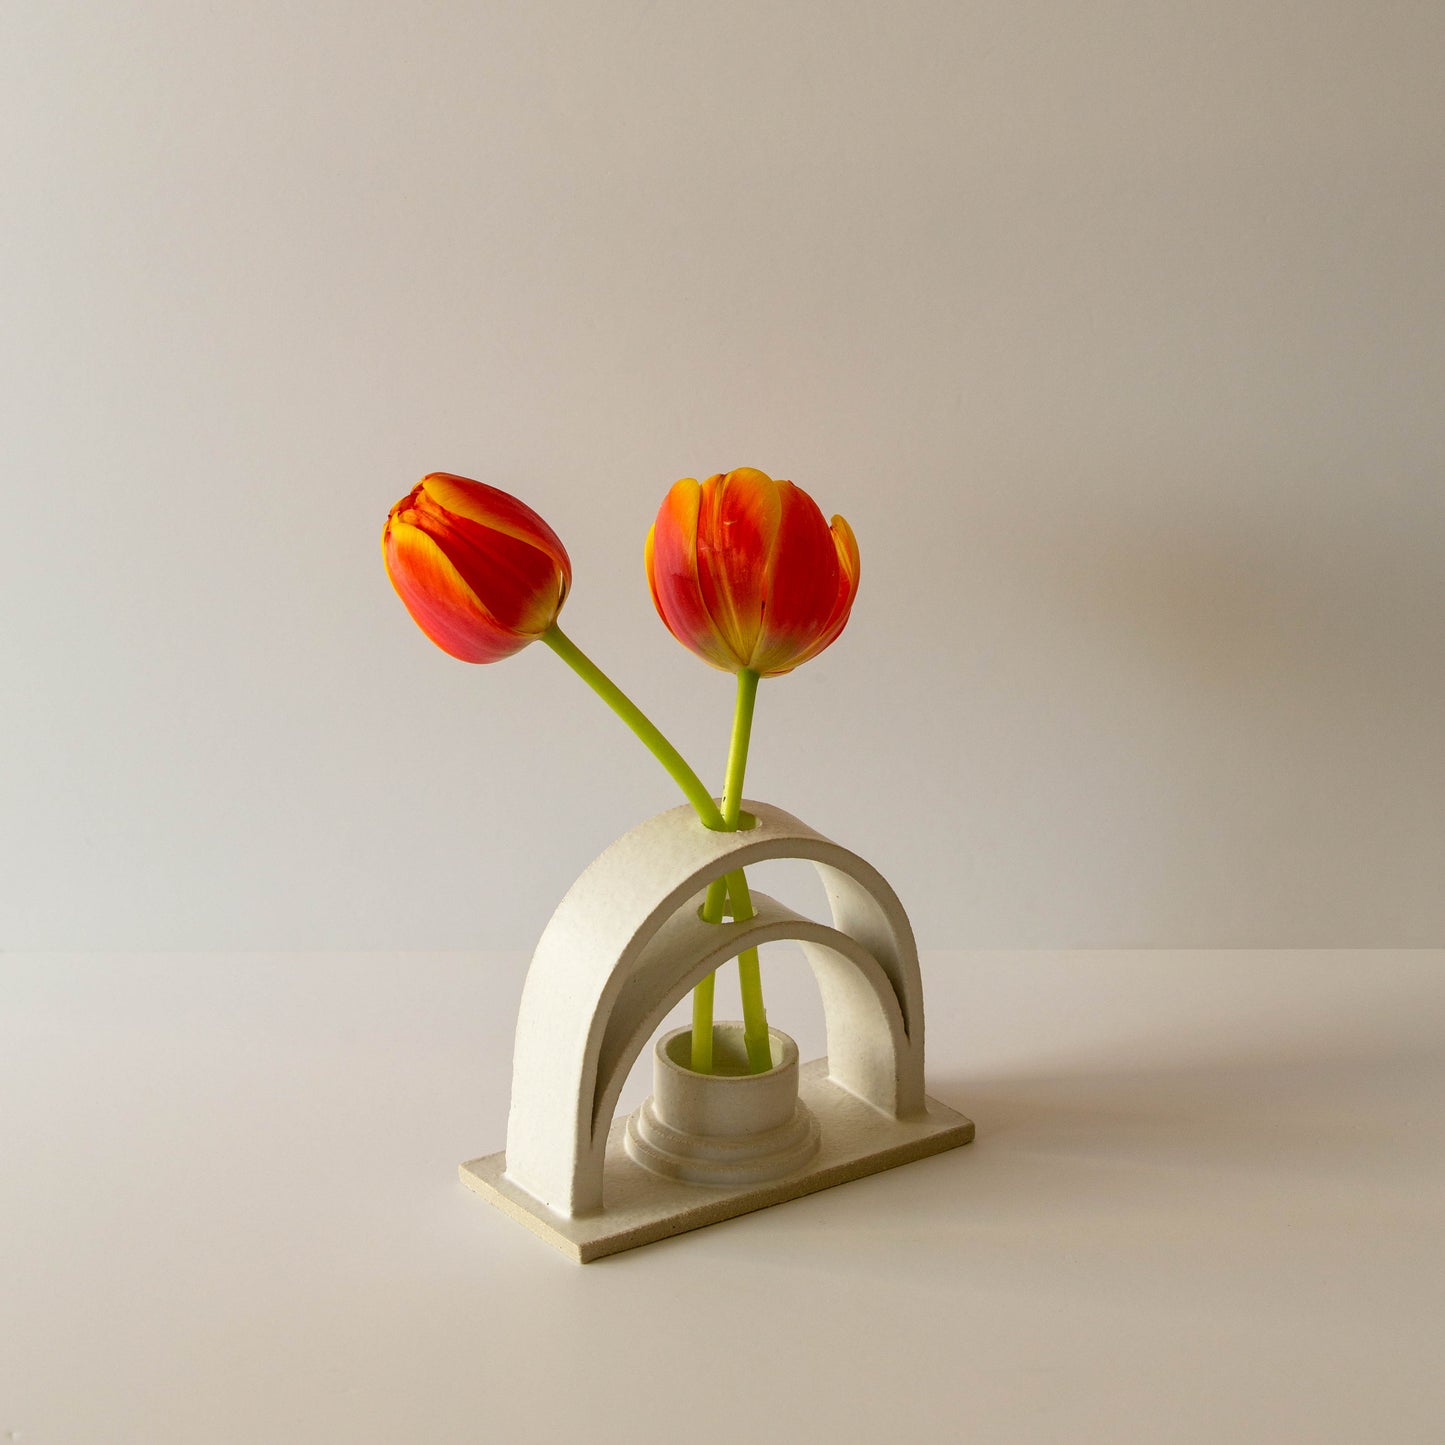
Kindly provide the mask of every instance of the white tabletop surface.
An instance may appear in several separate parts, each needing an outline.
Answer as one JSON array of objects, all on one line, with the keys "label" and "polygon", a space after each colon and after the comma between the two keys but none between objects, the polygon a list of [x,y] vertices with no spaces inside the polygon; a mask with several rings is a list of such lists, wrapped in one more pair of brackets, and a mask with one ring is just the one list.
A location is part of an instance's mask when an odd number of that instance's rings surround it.
[{"label": "white tabletop surface", "polygon": [[[458,1183],[458,1162],[503,1147],[512,1021],[526,961],[518,954],[0,956],[0,1441],[34,1445],[412,1445],[490,1440],[671,1441],[1430,1442],[1445,1433],[1445,952],[934,953],[925,956],[930,1093],[977,1120],[973,1146],[581,1268],[570,1263]],[[821,1013],[801,963],[784,952],[767,964],[771,1020],[820,1053]],[[639,1069],[622,1103],[630,1109],[647,1090]]]}]

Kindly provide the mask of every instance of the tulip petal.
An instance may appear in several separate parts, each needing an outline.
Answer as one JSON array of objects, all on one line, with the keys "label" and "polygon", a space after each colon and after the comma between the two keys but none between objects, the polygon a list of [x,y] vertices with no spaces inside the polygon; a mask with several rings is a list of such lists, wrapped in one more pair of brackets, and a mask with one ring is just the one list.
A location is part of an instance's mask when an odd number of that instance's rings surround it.
[{"label": "tulip petal", "polygon": [[518,651],[533,639],[501,626],[480,601],[435,541],[419,528],[393,517],[388,520],[383,532],[383,552],[386,569],[393,586],[417,625],[437,646],[462,661],[481,663],[498,661]]},{"label": "tulip petal", "polygon": [[840,564],[847,573],[847,591],[850,605],[856,595],[860,574],[860,555],[856,537],[849,523],[840,515],[835,514],[830,520],[830,527],[838,553]]},{"label": "tulip petal", "polygon": [[664,499],[648,538],[644,557],[652,599],[659,615],[674,637],[710,665],[734,673],[744,664],[731,652],[705,603],[699,577],[698,530],[703,490],[694,478],[684,478],[675,483]]},{"label": "tulip petal", "polygon": [[778,675],[793,668],[827,625],[839,595],[839,559],[832,535],[817,505],[807,493],[788,482],[778,482],[781,517],[774,548],[760,579],[764,590],[762,626],[749,664],[763,676]]},{"label": "tulip petal", "polygon": [[545,520],[519,499],[490,485],[453,474],[438,472],[424,477],[419,485],[429,498],[452,515],[526,542],[548,554],[571,585],[571,561],[561,540]]},{"label": "tulip petal", "polygon": [[782,511],[778,482],[753,468],[741,468],[710,480],[703,485],[697,532],[697,570],[704,603],[729,651],[736,657],[739,666],[752,667],[762,625],[764,589],[771,558],[777,542]]},{"label": "tulip petal", "polygon": [[850,526],[843,517],[836,515],[831,520],[831,532],[839,569],[839,586],[830,615],[815,641],[791,663],[790,669],[810,660],[827,647],[842,633],[851,613],[851,608],[856,597],[861,573],[859,551],[856,538]]},{"label": "tulip petal", "polygon": [[550,549],[535,544],[529,536],[518,536],[475,521],[440,505],[423,485],[400,513],[400,519],[422,528],[437,543],[465,583],[502,627],[527,634],[529,640],[540,635],[554,622],[567,591],[571,568],[560,569]]}]

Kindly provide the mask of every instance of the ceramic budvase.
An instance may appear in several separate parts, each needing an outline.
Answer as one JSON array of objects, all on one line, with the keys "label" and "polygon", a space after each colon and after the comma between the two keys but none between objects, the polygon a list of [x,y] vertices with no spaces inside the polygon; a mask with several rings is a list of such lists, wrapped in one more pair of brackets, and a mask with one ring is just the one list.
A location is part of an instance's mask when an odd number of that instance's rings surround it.
[{"label": "ceramic budvase", "polygon": [[[753,826],[738,832],[709,831],[687,805],[659,814],[622,836],[586,869],[564,898],[540,938],[526,980],[517,1026],[506,1150],[461,1165],[462,1181],[567,1254],[583,1263],[968,1143],[973,1123],[924,1094],[924,1015],[917,953],[909,921],[890,885],[864,860],[776,807],[747,801]],[[739,1024],[714,1025],[715,1072],[704,1076],[688,1068],[688,1029],[659,1038],[654,1051],[654,1093],[630,1118],[614,1120],[618,1096],[633,1064],[671,1010],[698,982],[746,949],[781,940],[798,942],[815,974],[825,1015],[828,1056],[799,1065],[797,1047],[783,1032],[771,1031],[772,1069],[747,1074]],[[728,872],[776,858],[806,859],[822,878],[832,915],[829,924],[810,919],[754,891],[755,916],[742,922],[707,923],[698,914],[709,883]]]}]

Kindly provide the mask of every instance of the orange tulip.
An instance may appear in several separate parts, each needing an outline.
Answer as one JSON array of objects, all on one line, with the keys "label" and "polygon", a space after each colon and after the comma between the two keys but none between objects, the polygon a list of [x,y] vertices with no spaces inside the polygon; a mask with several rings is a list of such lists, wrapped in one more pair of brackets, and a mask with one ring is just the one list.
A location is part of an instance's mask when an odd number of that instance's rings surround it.
[{"label": "orange tulip", "polygon": [[685,646],[714,667],[733,672],[749,670],[761,676],[780,676],[815,656],[837,638],[847,622],[859,581],[859,553],[852,530],[841,516],[833,516],[831,528],[810,496],[800,488],[751,468],[741,468],[701,483],[690,477],[676,482],[665,498],[647,540],[645,562],[654,604],[667,629]]},{"label": "orange tulip", "polygon": [[483,483],[445,473],[428,474],[390,513],[383,531],[383,557],[391,583],[421,630],[443,650],[465,662],[486,663],[508,657],[552,629],[571,584],[571,563],[561,541],[543,519],[515,497]]}]

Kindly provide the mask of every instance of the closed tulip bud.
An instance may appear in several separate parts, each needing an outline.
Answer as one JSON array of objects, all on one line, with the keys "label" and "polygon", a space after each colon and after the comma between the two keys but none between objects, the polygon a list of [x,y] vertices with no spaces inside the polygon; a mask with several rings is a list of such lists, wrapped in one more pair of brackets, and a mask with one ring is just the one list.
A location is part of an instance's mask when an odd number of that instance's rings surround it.
[{"label": "closed tulip bud", "polygon": [[391,583],[420,629],[444,651],[466,662],[492,663],[516,652],[552,629],[571,583],[570,560],[560,540],[543,519],[515,497],[483,483],[445,473],[428,474],[390,513],[383,531],[383,557]]},{"label": "closed tulip bud", "polygon": [[665,497],[647,541],[645,563],[654,604],[666,627],[681,643],[714,667],[736,673],[747,669],[763,677],[784,674],[818,654],[840,635],[847,621],[859,582],[859,551],[850,526],[836,515],[830,526],[810,496],[799,487],[748,467],[699,482],[691,478],[678,481]]}]

